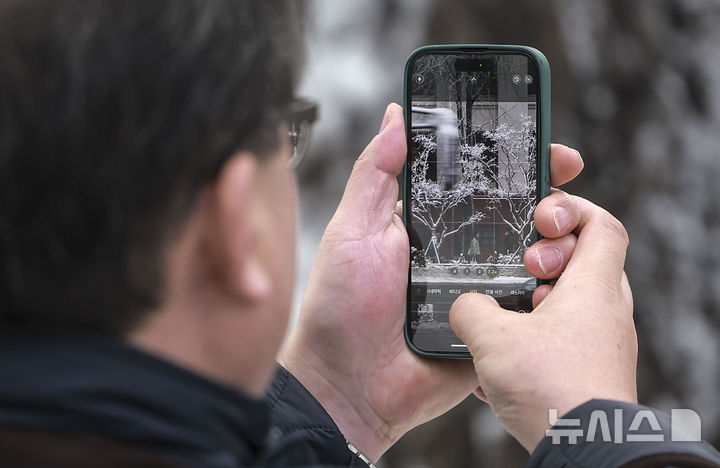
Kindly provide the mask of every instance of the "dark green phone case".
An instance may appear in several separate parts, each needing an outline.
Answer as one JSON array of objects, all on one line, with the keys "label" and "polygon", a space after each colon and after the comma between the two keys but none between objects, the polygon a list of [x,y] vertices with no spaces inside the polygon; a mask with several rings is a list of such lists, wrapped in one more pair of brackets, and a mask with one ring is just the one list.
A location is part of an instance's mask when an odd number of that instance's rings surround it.
[{"label": "dark green phone case", "polygon": [[[406,137],[409,141],[411,133],[408,116],[409,106],[408,86],[410,66],[414,59],[419,55],[429,51],[451,53],[461,51],[487,53],[499,52],[503,53],[514,52],[527,56],[536,62],[539,74],[537,124],[539,145],[537,175],[539,200],[550,194],[550,172],[549,168],[551,129],[551,75],[549,63],[544,55],[538,50],[532,47],[517,45],[466,44],[454,44],[450,45],[429,45],[417,49],[410,54],[405,65],[403,89],[403,103],[405,115]],[[410,339],[408,330],[410,315],[410,285],[409,281],[411,272],[410,265],[408,265],[408,285],[406,303],[406,318],[404,328],[405,341],[412,350],[418,354],[426,357],[458,359],[472,359],[469,352],[450,353],[446,352],[431,352],[422,350],[416,347]],[[408,226],[407,179],[407,161],[403,169],[402,179],[403,220],[406,227]],[[538,285],[543,283],[538,280]]]}]

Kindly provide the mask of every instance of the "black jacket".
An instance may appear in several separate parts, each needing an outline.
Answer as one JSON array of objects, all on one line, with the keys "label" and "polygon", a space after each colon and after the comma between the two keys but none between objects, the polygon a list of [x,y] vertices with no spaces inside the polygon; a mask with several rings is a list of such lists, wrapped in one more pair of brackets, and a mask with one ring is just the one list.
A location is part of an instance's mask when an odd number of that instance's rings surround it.
[{"label": "black jacket", "polygon": [[[366,463],[349,450],[346,442],[333,421],[319,404],[292,375],[280,367],[265,400],[250,399],[231,389],[205,379],[189,371],[107,337],[78,334],[31,335],[6,332],[0,338],[0,467],[193,467],[226,468],[262,466],[283,467],[366,467]],[[669,441],[661,443],[639,442],[624,444],[603,441],[598,436],[593,443],[581,438],[574,445],[560,436],[556,445],[548,435],[529,460],[530,467],[612,467],[635,461],[637,467],[664,466],[720,466],[720,454],[702,442],[683,443],[669,442],[670,427],[666,415],[653,411]],[[605,401],[591,401],[577,408],[562,419],[580,419],[582,427],[595,409],[624,408],[629,422],[640,407]],[[609,430],[616,434],[611,420]]]}]

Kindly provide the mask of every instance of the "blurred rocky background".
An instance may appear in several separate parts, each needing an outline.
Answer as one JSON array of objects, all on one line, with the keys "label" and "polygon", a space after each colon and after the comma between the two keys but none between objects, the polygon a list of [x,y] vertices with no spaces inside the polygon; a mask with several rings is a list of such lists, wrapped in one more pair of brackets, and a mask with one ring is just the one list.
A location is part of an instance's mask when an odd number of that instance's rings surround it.
[{"label": "blurred rocky background", "polygon": [[[626,267],[634,292],[636,321],[640,343],[639,388],[641,402],[663,409],[692,408],[702,416],[703,438],[720,445],[720,156],[720,2],[713,0],[310,0],[306,2],[309,58],[301,93],[315,98],[321,104],[321,119],[315,127],[310,155],[301,168],[302,227],[298,297],[302,291],[319,239],[338,202],[356,156],[377,131],[387,102],[402,102],[402,75],[406,57],[413,49],[428,43],[504,43],[532,45],[544,51],[552,66],[553,140],[579,148],[587,164],[582,176],[566,188],[607,208],[626,224],[632,240]],[[381,461],[378,467],[522,467],[528,456],[504,431],[485,404],[471,397],[450,413],[409,433]]]}]

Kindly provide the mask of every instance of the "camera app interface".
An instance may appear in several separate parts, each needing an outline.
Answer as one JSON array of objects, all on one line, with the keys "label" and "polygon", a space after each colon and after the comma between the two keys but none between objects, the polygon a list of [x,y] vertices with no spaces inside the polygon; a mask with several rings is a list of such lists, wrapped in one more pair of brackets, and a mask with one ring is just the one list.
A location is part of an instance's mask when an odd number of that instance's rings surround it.
[{"label": "camera app interface", "polygon": [[504,308],[528,313],[532,308],[531,297],[538,281],[525,270],[522,261],[524,252],[536,238],[533,215],[537,200],[537,156],[536,120],[538,72],[534,60],[528,56],[517,54],[429,53],[416,57],[410,66],[407,85],[409,113],[408,170],[406,176],[407,222],[411,245],[409,334],[412,341],[420,350],[432,352],[467,352],[467,347],[452,333],[448,318],[449,307],[459,295],[466,292],[476,292],[493,295]]}]

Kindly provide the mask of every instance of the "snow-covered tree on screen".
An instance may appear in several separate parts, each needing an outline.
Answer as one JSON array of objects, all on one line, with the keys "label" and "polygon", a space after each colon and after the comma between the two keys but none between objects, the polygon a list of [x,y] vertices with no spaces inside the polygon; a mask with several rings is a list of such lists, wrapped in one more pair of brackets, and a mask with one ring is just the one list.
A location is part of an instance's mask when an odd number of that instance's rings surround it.
[{"label": "snow-covered tree on screen", "polygon": [[[485,143],[459,145],[457,163],[460,167],[458,180],[449,188],[428,177],[429,159],[432,152],[437,151],[437,142],[432,133],[418,133],[413,138],[419,151],[411,166],[413,204],[411,209],[412,217],[426,227],[431,233],[424,252],[425,259],[440,263],[440,247],[447,238],[469,226],[487,218],[491,213],[506,226],[518,241],[515,247],[497,259],[501,263],[520,263],[521,254],[531,243],[534,230],[533,212],[536,201],[535,123],[528,115],[522,114],[517,125],[504,123],[482,133]],[[471,205],[471,215],[464,219],[457,220],[458,210],[454,211],[455,218],[450,224],[449,215],[453,209],[464,204]],[[481,211],[474,199],[484,199],[487,203]]]},{"label": "snow-covered tree on screen", "polygon": [[535,122],[527,114],[521,114],[518,125],[509,125],[502,123],[495,128],[484,132],[484,136],[492,143],[490,149],[497,157],[497,170],[489,171],[493,188],[489,193],[497,214],[508,228],[513,232],[519,241],[515,251],[505,258],[506,263],[519,262],[521,252],[528,248],[532,241],[534,226],[533,214],[537,199],[536,186],[536,137]]},{"label": "snow-covered tree on screen", "polygon": [[437,150],[437,144],[433,136],[419,132],[413,138],[414,142],[418,144],[420,150],[411,165],[411,176],[412,182],[411,189],[413,201],[411,211],[413,218],[428,228],[430,232],[430,238],[424,253],[426,259],[434,258],[437,263],[441,261],[439,251],[444,240],[471,224],[481,221],[486,215],[481,212],[475,212],[465,219],[448,224],[448,213],[454,208],[462,204],[472,204],[472,195],[478,191],[487,190],[489,186],[486,178],[467,179],[462,176],[460,180],[447,190],[439,183],[428,178],[428,159],[431,152]]}]

